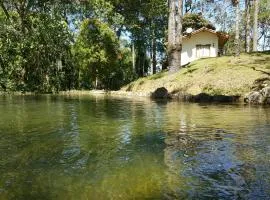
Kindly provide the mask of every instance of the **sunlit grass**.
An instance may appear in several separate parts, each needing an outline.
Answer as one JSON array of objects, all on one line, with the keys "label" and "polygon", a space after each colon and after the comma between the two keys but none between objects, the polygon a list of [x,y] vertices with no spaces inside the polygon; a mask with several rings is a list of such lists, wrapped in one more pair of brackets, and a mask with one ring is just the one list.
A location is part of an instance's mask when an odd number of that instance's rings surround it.
[{"label": "sunlit grass", "polygon": [[160,87],[164,87],[168,89],[169,92],[176,92],[180,91],[195,95],[204,92],[213,95],[242,95],[250,91],[255,81],[261,78],[269,77],[270,69],[270,52],[263,53],[243,54],[239,57],[229,56],[214,58],[201,59],[191,63],[186,67],[182,69],[177,73],[173,74],[169,74],[168,72],[162,72],[149,77],[141,78],[122,88],[123,91],[142,92],[149,93]]}]

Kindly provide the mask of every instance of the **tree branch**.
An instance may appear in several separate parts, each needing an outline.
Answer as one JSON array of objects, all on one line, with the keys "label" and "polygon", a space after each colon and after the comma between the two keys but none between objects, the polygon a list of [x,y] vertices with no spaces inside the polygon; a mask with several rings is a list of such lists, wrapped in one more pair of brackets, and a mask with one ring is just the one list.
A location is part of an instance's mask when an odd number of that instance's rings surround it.
[{"label": "tree branch", "polygon": [[10,16],[4,4],[3,0],[0,0],[0,5],[4,12],[8,20],[9,18],[10,20]]}]

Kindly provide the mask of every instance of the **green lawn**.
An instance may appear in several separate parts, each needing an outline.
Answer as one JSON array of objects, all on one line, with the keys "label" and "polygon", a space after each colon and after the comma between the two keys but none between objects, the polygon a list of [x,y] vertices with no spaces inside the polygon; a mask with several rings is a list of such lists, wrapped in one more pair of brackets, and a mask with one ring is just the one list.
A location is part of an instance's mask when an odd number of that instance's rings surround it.
[{"label": "green lawn", "polygon": [[242,95],[252,90],[254,83],[259,82],[262,80],[270,80],[270,52],[261,53],[243,54],[239,57],[229,56],[214,58],[201,59],[191,63],[186,67],[182,69],[177,73],[171,74],[168,72],[162,72],[149,77],[141,78],[122,88],[123,91],[140,92],[149,93],[160,87],[165,87],[170,93],[175,93],[180,91],[194,95],[204,92],[211,95]]}]

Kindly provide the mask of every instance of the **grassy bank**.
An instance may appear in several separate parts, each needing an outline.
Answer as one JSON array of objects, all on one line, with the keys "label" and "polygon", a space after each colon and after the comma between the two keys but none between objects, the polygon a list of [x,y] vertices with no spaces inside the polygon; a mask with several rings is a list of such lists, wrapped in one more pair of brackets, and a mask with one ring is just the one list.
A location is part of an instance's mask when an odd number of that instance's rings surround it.
[{"label": "grassy bank", "polygon": [[186,67],[182,69],[177,73],[171,74],[168,72],[162,72],[149,77],[141,78],[127,85],[120,90],[122,91],[150,93],[161,87],[164,87],[171,93],[183,92],[189,94],[196,95],[201,93],[205,93],[211,95],[243,96],[245,93],[250,92],[253,88],[258,86],[258,84],[263,84],[265,81],[270,80],[270,52],[266,52],[262,53],[243,54],[239,57],[229,56],[214,58],[201,59],[191,63]]}]

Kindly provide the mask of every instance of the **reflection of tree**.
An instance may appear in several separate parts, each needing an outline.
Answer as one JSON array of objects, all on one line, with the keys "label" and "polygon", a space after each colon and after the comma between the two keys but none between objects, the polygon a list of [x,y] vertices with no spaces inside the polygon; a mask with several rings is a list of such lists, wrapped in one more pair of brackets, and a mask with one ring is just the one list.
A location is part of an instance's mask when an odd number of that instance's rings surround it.
[{"label": "reflection of tree", "polygon": [[188,167],[185,162],[185,157],[192,153],[193,149],[196,144],[192,138],[186,135],[187,134],[183,132],[184,130],[182,126],[181,130],[181,134],[177,134],[173,133],[172,134],[168,134],[165,140],[166,146],[164,150],[164,162],[167,167],[166,174],[167,178],[165,194],[166,198],[173,199],[186,198],[188,194],[189,189],[189,183],[193,177],[185,177],[184,172]]},{"label": "reflection of tree", "polygon": [[72,169],[85,167],[86,162],[87,160],[87,156],[86,158],[82,157],[83,152],[81,150],[80,139],[80,135],[78,117],[78,109],[76,105],[74,104],[69,104],[67,108],[69,119],[66,126],[68,127],[64,132],[62,135],[62,140],[65,141],[65,142],[62,153],[61,152],[61,157],[59,162],[63,165],[65,165],[67,170],[70,167],[74,168]]},{"label": "reflection of tree", "polygon": [[[1,179],[0,182],[0,199],[4,198],[9,199],[52,199],[52,178],[57,170],[59,156],[63,149],[63,142],[60,137],[62,133],[60,129],[64,126],[65,120],[64,110],[61,103],[60,105],[53,100],[51,96],[37,97],[29,96],[21,97],[19,96],[14,98],[9,107],[3,110],[6,114],[7,119],[12,116],[14,120],[6,120],[6,125],[10,131],[5,133],[6,143],[3,147],[2,139],[0,143],[0,148],[4,147],[5,151],[1,149],[0,168]],[[0,133],[5,128],[6,127],[0,126]],[[6,195],[3,198],[2,194]]]}]

